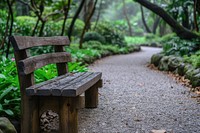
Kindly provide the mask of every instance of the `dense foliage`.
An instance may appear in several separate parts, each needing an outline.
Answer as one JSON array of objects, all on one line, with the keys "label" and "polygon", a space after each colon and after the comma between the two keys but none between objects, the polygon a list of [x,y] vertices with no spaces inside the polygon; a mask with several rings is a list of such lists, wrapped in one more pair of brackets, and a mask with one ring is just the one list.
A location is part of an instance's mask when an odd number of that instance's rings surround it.
[{"label": "dense foliage", "polygon": [[200,68],[200,51],[195,52],[194,54],[190,55],[185,55],[184,58],[185,62],[191,64],[196,68]]},{"label": "dense foliage", "polygon": [[96,29],[94,30],[99,33],[103,36],[105,37],[106,43],[107,43],[120,46],[121,47],[125,46],[126,45],[124,33],[123,35],[120,30],[111,23],[104,21],[100,23],[99,23]]},{"label": "dense foliage", "polygon": [[[36,18],[28,16],[18,16],[15,21],[13,29],[13,34],[18,35],[25,35],[30,36],[32,35],[33,27],[34,27],[37,20],[36,19]],[[44,31],[43,36],[56,36],[60,35],[60,30],[62,26],[63,20],[59,20],[61,21],[48,21],[45,27],[43,33]],[[76,37],[79,37],[84,26],[84,22],[82,20],[78,19],[75,24],[75,26],[72,35]],[[0,33],[4,33],[6,26],[5,28],[6,19],[1,20],[0,18],[0,25],[2,25],[0,29]],[[65,32],[65,34],[66,36],[72,19],[68,19],[66,23]],[[0,15],[1,19],[3,15],[6,15],[4,14]],[[6,13],[0,10],[0,14],[1,12]],[[41,27],[41,24],[39,24],[39,27]]]},{"label": "dense foliage", "polygon": [[84,35],[83,42],[92,41],[98,41],[102,43],[105,43],[106,42],[104,36],[103,36],[100,34],[96,32],[88,32]]},{"label": "dense foliage", "polygon": [[168,55],[172,55],[172,54],[181,56],[185,55],[189,55],[196,51],[197,49],[198,51],[198,41],[196,40],[185,40],[181,39],[178,37],[173,37],[172,39],[167,41],[168,42],[164,42],[163,48],[164,52]]}]

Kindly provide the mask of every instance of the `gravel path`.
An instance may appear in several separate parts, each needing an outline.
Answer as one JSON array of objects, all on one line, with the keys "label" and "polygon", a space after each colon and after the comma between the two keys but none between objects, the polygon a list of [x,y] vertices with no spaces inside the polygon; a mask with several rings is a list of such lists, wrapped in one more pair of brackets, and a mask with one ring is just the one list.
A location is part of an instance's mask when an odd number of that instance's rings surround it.
[{"label": "gravel path", "polygon": [[200,104],[197,103],[196,99],[192,99],[190,95],[188,95],[188,89],[178,84],[171,78],[161,73],[149,69],[146,66],[152,54],[159,52],[161,50],[157,48],[149,48],[143,47],[141,52],[125,55],[120,55],[108,57],[98,61],[94,65],[90,67],[92,71],[99,71],[103,73],[104,86],[99,91],[99,105],[97,109],[81,109],[79,112],[79,132],[82,133],[147,133],[154,129],[164,129],[170,132],[173,130],[174,133],[200,133]]}]

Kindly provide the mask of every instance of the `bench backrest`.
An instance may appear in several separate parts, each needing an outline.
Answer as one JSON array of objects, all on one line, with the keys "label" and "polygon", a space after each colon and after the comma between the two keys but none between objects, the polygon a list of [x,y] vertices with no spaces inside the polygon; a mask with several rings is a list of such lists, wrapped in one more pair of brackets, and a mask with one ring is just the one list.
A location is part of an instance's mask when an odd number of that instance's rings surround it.
[{"label": "bench backrest", "polygon": [[[65,52],[64,47],[70,44],[68,37],[63,37],[59,36],[53,37],[38,37],[18,36],[13,36],[9,38],[13,46],[14,50],[15,59],[17,67],[20,85],[20,89],[22,94],[24,94],[25,88],[32,86],[34,83],[34,76],[33,72],[37,69],[49,64],[56,64],[57,68],[57,71],[59,76],[67,73],[68,71],[67,62],[71,61],[71,58],[69,53]],[[43,54],[35,56],[30,56],[29,51],[30,48],[40,46],[50,46],[54,46],[54,53]]]}]

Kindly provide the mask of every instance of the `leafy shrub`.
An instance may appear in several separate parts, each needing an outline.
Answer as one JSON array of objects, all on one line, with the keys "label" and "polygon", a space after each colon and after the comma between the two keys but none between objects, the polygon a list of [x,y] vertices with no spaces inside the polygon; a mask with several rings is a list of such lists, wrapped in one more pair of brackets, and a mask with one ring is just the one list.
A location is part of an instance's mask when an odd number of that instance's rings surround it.
[{"label": "leafy shrub", "polygon": [[146,34],[145,37],[146,39],[151,40],[156,38],[156,35],[149,33],[150,34]]},{"label": "leafy shrub", "polygon": [[19,84],[18,83],[18,79],[16,71],[16,66],[14,61],[7,59],[4,57],[3,56],[0,60],[0,89],[0,115],[2,116],[19,117],[20,111],[20,93],[18,88]]},{"label": "leafy shrub", "polygon": [[73,46],[70,46],[72,47],[66,49],[67,52],[71,53],[73,61],[78,62],[89,63],[90,63],[92,62],[87,62],[87,61],[85,62],[85,60],[85,59],[90,57],[93,58],[97,58],[101,57],[99,52],[97,51],[99,50],[92,49],[89,47],[85,48],[87,47],[83,47],[86,49],[79,49],[78,44],[73,44]]},{"label": "leafy shrub", "polygon": [[63,21],[57,21],[59,22],[52,21],[48,21],[45,25],[43,33],[44,36],[59,36],[61,34],[62,24]]},{"label": "leafy shrub", "polygon": [[158,42],[159,41],[159,37],[157,35],[153,34],[149,34],[145,35],[146,40],[151,43],[152,42]]},{"label": "leafy shrub", "polygon": [[112,46],[114,45],[104,44],[99,43],[101,42],[95,41],[87,41],[89,42],[85,42],[84,45],[85,48],[90,48],[91,49],[98,50],[101,54],[104,53],[116,54],[120,52],[119,51],[120,48],[116,45]]},{"label": "leafy shrub", "polygon": [[181,39],[178,37],[173,37],[173,38],[164,44],[163,47],[164,53],[167,55],[171,55],[171,54],[175,55],[179,55],[180,56],[192,54],[194,52],[198,49],[198,45],[196,45],[200,42],[197,40],[187,40]]},{"label": "leafy shrub", "polygon": [[134,35],[137,36],[143,36],[145,32],[144,29],[143,29],[138,26],[134,26],[138,28],[134,28]]},{"label": "leafy shrub", "polygon": [[6,20],[7,16],[7,14],[6,10],[0,10],[0,21],[2,21]]},{"label": "leafy shrub", "polygon": [[98,41],[91,41],[93,40],[85,42],[84,43],[83,45],[85,49],[88,48],[94,49],[97,50],[102,50],[102,43]]},{"label": "leafy shrub", "polygon": [[138,36],[134,37],[126,36],[125,39],[128,45],[141,44],[145,44],[147,42],[145,37],[136,37]]},{"label": "leafy shrub", "polygon": [[[14,24],[13,30],[14,34],[16,34],[25,36],[31,36],[36,23],[36,18],[28,16],[20,16],[16,17],[16,20]],[[59,20],[61,21],[47,21],[44,28],[43,32],[43,36],[57,36],[61,34],[62,27],[63,21],[63,20]],[[79,37],[81,36],[82,30],[84,26],[84,22],[82,20],[78,19],[77,19],[74,26],[73,33],[72,31],[72,36]],[[71,23],[72,19],[68,19],[66,23],[65,31],[65,35],[67,35],[68,30]],[[7,22],[4,22],[0,28],[0,31],[3,31],[5,30],[5,23]],[[40,34],[39,33],[40,27],[41,27],[41,23],[39,23],[38,28],[36,30],[36,35]],[[0,20],[0,26],[1,24],[1,18]],[[4,24],[4,28],[3,26]],[[2,30],[1,29],[2,27]]]},{"label": "leafy shrub", "polygon": [[[61,34],[62,27],[63,23],[63,20],[59,20],[61,21],[48,21],[45,25],[44,31],[42,32],[44,32],[44,36],[54,36],[58,35],[57,36]],[[82,20],[78,19],[77,19],[74,26],[73,33],[72,31],[72,36],[79,37],[80,37],[80,36],[82,32],[82,30],[84,26],[84,22]],[[67,35],[69,27],[71,23],[72,19],[67,19],[65,29],[64,35]]]},{"label": "leafy shrub", "polygon": [[102,43],[105,43],[105,38],[100,34],[96,32],[88,32],[86,33],[85,34],[83,40],[83,42],[92,41],[98,41]]},{"label": "leafy shrub", "polygon": [[128,34],[128,29],[127,22],[124,20],[119,20],[111,22],[113,26],[122,32]]},{"label": "leafy shrub", "polygon": [[54,50],[53,46],[44,46],[40,47],[32,47],[30,50],[30,52],[32,56],[42,54],[48,53],[52,53]]},{"label": "leafy shrub", "polygon": [[174,33],[170,33],[172,34],[167,34],[162,37],[161,36],[160,43],[165,43],[171,40],[173,38],[178,36]]},{"label": "leafy shrub", "polygon": [[0,10],[0,34],[1,32],[0,37],[0,43],[2,41],[3,37],[4,34],[3,34],[5,31],[6,27],[7,13],[5,10]]},{"label": "leafy shrub", "polygon": [[13,32],[16,34],[26,36],[31,36],[33,29],[36,23],[36,19],[32,17],[28,16],[18,16],[17,18],[16,16],[16,20],[14,24],[14,25],[13,29],[14,28]]},{"label": "leafy shrub", "polygon": [[116,28],[110,23],[108,22],[102,22],[98,23],[98,24],[95,30],[97,32],[104,36],[107,43],[120,46],[121,47],[125,46],[126,44],[124,35]]},{"label": "leafy shrub", "polygon": [[117,46],[107,45],[102,45],[102,53],[104,51],[108,51],[112,54],[122,53],[120,51],[120,48]]},{"label": "leafy shrub", "polygon": [[190,55],[192,56],[185,55],[184,57],[184,61],[187,63],[191,64],[196,68],[200,68],[200,50],[198,51],[194,54]]}]

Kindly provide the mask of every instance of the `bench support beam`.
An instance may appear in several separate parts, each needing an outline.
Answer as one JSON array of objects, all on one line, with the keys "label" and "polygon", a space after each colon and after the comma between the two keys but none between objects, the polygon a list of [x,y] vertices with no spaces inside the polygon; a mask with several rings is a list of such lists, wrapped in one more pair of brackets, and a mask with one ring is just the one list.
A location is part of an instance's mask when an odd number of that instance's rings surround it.
[{"label": "bench support beam", "polygon": [[77,101],[78,97],[73,98],[69,98],[61,97],[60,100],[60,110],[59,114],[60,118],[60,133],[78,133],[78,118]]},{"label": "bench support beam", "polygon": [[98,84],[97,83],[91,87],[87,90],[85,92],[85,107],[88,108],[97,108],[98,104]]}]

